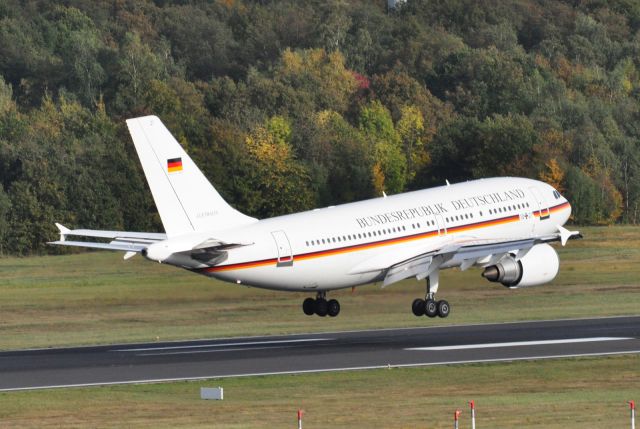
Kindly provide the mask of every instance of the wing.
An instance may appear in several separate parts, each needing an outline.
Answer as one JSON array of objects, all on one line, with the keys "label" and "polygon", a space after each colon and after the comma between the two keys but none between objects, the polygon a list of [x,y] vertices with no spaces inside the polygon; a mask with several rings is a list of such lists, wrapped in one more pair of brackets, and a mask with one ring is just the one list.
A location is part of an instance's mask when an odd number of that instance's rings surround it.
[{"label": "wing", "polygon": [[[81,229],[71,230],[58,223],[55,223],[60,232],[60,239],[57,241],[49,242],[48,244],[91,248],[132,252],[139,252],[154,242],[161,241],[167,239],[166,234],[162,233],[134,232],[95,230]],[[95,238],[103,239],[105,241],[76,241],[67,239],[69,236]]]},{"label": "wing", "polygon": [[[115,231],[79,229],[71,230],[58,223],[55,223],[60,232],[60,239],[47,244],[82,247],[107,250],[126,251],[125,260],[148,249],[155,243],[168,240],[166,234],[162,233]],[[195,235],[173,243],[166,257],[176,254],[182,254],[200,263],[211,265],[218,263],[226,258],[226,252],[235,248],[251,245],[254,243],[229,243],[213,238],[208,238],[203,241],[202,235]],[[69,236],[101,239],[104,241],[92,241],[86,240],[78,241],[68,240]],[[152,254],[147,256],[153,259]]]},{"label": "wing", "polygon": [[558,241],[564,246],[568,240],[583,237],[576,231],[569,231],[558,225],[558,232],[550,235],[525,238],[507,241],[501,240],[480,240],[460,237],[454,240],[434,244],[430,247],[422,246],[417,246],[396,252],[380,255],[365,261],[352,269],[350,274],[359,274],[379,271],[384,274],[383,287],[414,276],[419,280],[424,279],[436,270],[441,268],[458,267],[463,271],[474,265],[486,267],[495,264],[508,254],[514,254],[517,261],[525,256],[531,248],[537,244]]}]

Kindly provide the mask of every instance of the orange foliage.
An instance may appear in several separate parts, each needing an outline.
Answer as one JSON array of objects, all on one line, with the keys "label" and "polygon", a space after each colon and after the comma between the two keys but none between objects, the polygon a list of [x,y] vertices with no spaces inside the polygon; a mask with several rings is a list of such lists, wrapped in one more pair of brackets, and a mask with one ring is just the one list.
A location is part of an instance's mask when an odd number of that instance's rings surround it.
[{"label": "orange foliage", "polygon": [[382,192],[384,192],[384,187],[385,177],[381,166],[379,162],[373,165],[372,172],[372,180],[376,195],[382,195]]},{"label": "orange foliage", "polygon": [[565,176],[564,172],[554,157],[545,163],[546,170],[540,173],[539,178],[553,187],[560,192],[564,192],[564,188],[562,184]]}]

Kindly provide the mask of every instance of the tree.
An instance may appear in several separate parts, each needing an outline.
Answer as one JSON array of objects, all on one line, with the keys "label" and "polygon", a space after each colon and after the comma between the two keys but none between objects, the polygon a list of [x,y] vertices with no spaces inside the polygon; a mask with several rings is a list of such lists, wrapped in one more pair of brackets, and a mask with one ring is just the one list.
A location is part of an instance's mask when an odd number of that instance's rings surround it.
[{"label": "tree", "polygon": [[545,164],[546,169],[540,173],[539,179],[543,181],[554,187],[558,192],[564,192],[563,179],[564,181],[565,174],[563,170],[560,166],[555,158],[553,158],[548,161]]},{"label": "tree", "polygon": [[445,58],[434,67],[435,75],[428,81],[429,85],[437,96],[452,102],[458,111],[469,116],[475,116],[482,119],[493,114],[503,114],[512,113],[517,114],[528,113],[531,108],[529,104],[530,100],[524,96],[527,88],[527,81],[529,73],[533,70],[533,65],[528,57],[517,53],[508,53],[497,50],[494,46],[487,49],[468,49],[453,53]]},{"label": "tree", "polygon": [[370,150],[367,142],[363,135],[358,129],[351,126],[339,113],[328,110],[317,113],[314,118],[313,127],[310,134],[312,139],[304,156],[308,163],[317,195],[317,205],[323,206],[369,198],[374,195],[372,172],[374,161],[374,155]]},{"label": "tree", "polygon": [[428,164],[430,157],[426,145],[428,137],[425,130],[423,114],[414,106],[406,106],[401,109],[401,117],[396,126],[399,135],[401,140],[407,162],[407,182],[412,181],[417,171],[421,170]]},{"label": "tree", "polygon": [[535,176],[533,148],[538,142],[538,137],[530,121],[525,116],[517,115],[501,116],[497,115],[482,121],[473,118],[461,117],[440,129],[432,144],[432,162],[424,171],[420,172],[419,183],[426,184],[440,183],[445,179],[452,181],[462,181],[471,179],[506,175],[521,176]]},{"label": "tree", "polygon": [[618,193],[608,194],[602,190],[608,187],[611,191],[610,183],[599,184],[581,170],[575,167],[570,167],[567,172],[566,179],[567,188],[566,195],[572,203],[572,217],[575,222],[581,224],[598,224],[602,225],[614,223],[620,213],[620,209],[621,199]]},{"label": "tree", "polygon": [[375,163],[373,173],[375,190],[379,196],[383,192],[394,193],[403,192],[406,182],[407,161],[402,151],[400,136],[396,131],[389,111],[378,101],[375,101],[362,108],[359,119],[359,127],[374,154]]},{"label": "tree", "polygon": [[263,125],[256,128],[245,140],[253,168],[250,182],[259,193],[256,210],[261,216],[272,216],[286,214],[311,208],[312,197],[307,169],[295,159],[290,143],[291,129],[289,121],[282,117],[274,116]]},{"label": "tree", "polygon": [[62,80],[67,87],[76,91],[86,105],[95,105],[101,91],[101,85],[105,82],[106,76],[98,58],[101,51],[105,48],[98,30],[91,19],[76,8],[59,6],[54,9],[52,18],[55,23],[55,43],[56,47],[54,51],[60,58],[62,63]]},{"label": "tree", "polygon": [[12,88],[10,84],[5,83],[4,78],[0,74],[0,116],[4,115],[11,110],[15,109],[15,104],[12,98]]},{"label": "tree", "polygon": [[171,42],[172,55],[181,59],[186,67],[187,76],[191,79],[207,80],[214,76],[221,76],[227,74],[235,75],[239,67],[236,62],[236,52],[239,48],[233,33],[224,21],[218,19],[216,11],[212,10],[212,6],[207,7],[190,5],[182,5],[163,8],[161,24],[159,25],[161,34]]},{"label": "tree", "polygon": [[344,58],[340,52],[336,51],[328,53],[321,49],[294,51],[287,49],[282,54],[281,60],[274,74],[274,79],[284,85],[289,86],[295,91],[308,94],[305,98],[310,99],[314,110],[332,109],[344,113],[349,107],[352,96],[357,89],[358,85],[354,74],[346,68]]},{"label": "tree", "polygon": [[0,185],[0,256],[4,256],[6,251],[5,246],[7,234],[9,230],[9,223],[8,216],[10,212],[11,206],[11,202],[9,196],[5,193],[1,184]]},{"label": "tree", "polygon": [[140,36],[136,33],[127,33],[124,40],[119,57],[119,79],[120,83],[115,101],[117,108],[121,111],[132,111],[138,113],[146,113],[146,109],[141,104],[142,97],[149,91],[149,86],[153,80],[161,80],[166,77],[166,69],[161,58],[152,51],[151,47],[141,41]]}]

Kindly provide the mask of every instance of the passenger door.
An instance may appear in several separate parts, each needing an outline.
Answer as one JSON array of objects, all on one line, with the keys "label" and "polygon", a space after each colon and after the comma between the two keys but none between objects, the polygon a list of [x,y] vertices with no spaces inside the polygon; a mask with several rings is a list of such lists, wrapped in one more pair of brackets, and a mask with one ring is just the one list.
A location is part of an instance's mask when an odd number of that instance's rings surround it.
[{"label": "passenger door", "polygon": [[278,267],[293,266],[293,257],[291,245],[285,232],[281,230],[271,233],[275,241],[278,253],[277,265]]}]

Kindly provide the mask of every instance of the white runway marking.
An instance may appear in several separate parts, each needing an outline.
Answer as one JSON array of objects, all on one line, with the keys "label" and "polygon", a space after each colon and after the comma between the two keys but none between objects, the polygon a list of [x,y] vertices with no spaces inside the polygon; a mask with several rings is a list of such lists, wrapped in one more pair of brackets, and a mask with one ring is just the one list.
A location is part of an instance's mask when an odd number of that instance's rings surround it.
[{"label": "white runway marking", "polygon": [[495,348],[512,347],[538,345],[570,344],[575,343],[599,342],[608,341],[613,341],[630,340],[634,338],[620,337],[596,337],[592,338],[585,338],[571,339],[553,340],[531,341],[514,342],[494,343],[476,344],[460,345],[444,346],[426,347],[408,348],[404,350],[421,351],[442,351],[457,350],[472,349]]},{"label": "white runway marking", "polygon": [[287,348],[293,346],[285,345],[278,346],[265,346],[261,347],[241,348],[233,348],[196,350],[180,351],[157,352],[147,353],[139,353],[135,356],[159,356],[178,355],[191,354],[214,353],[228,352],[239,351],[252,351],[270,349],[268,350]]},{"label": "white runway marking", "polygon": [[282,344],[292,344],[310,342],[328,341],[333,339],[331,338],[319,338],[315,339],[306,339],[284,340],[263,341],[243,342],[236,342],[216,344],[187,345],[179,346],[156,347],[134,348],[126,348],[110,350],[112,352],[145,352],[165,350],[182,350],[187,349],[210,348],[235,347],[242,346],[250,346],[254,345],[258,346]]}]

